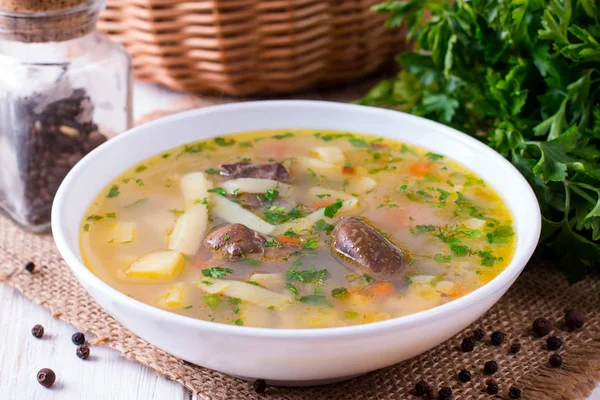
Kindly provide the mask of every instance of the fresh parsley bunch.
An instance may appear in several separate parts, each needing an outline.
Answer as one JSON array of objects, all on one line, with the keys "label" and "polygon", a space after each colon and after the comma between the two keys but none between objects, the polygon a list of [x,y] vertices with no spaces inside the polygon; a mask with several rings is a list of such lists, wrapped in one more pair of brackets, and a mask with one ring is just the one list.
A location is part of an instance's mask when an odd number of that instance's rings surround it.
[{"label": "fresh parsley bunch", "polygon": [[375,12],[389,13],[388,26],[397,26],[403,23],[408,27],[408,39],[414,41],[414,49],[401,54],[396,58],[402,69],[398,75],[375,86],[360,103],[369,105],[399,107],[406,111],[441,122],[477,137],[508,158],[525,176],[535,191],[543,213],[542,241],[571,279],[580,278],[600,262],[600,71],[600,4],[595,0],[407,0],[385,2],[374,7]]}]

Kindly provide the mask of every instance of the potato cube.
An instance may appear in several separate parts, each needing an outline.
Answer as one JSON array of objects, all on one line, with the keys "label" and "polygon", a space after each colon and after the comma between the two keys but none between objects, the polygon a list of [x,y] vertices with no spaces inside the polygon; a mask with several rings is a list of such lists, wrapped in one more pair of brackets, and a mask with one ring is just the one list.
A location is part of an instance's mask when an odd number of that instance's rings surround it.
[{"label": "potato cube", "polygon": [[161,280],[166,281],[176,279],[182,271],[185,265],[185,259],[183,253],[176,251],[156,251],[148,254],[140,258],[131,265],[125,272],[126,276],[134,278],[143,278],[151,280]]}]

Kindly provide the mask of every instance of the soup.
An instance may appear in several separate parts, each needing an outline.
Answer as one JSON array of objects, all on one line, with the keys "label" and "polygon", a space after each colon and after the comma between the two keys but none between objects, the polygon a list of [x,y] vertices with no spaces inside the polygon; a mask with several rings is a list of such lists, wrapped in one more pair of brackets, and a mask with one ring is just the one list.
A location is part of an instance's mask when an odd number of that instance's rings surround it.
[{"label": "soup", "polygon": [[194,318],[228,324],[275,328],[319,328],[363,324],[407,315],[452,301],[482,286],[501,272],[510,261],[516,244],[510,213],[497,193],[475,174],[441,155],[396,141],[344,132],[287,130],[244,133],[200,141],[155,156],[126,171],[96,197],[82,223],[80,244],[85,263],[94,274],[119,291],[144,303]]}]

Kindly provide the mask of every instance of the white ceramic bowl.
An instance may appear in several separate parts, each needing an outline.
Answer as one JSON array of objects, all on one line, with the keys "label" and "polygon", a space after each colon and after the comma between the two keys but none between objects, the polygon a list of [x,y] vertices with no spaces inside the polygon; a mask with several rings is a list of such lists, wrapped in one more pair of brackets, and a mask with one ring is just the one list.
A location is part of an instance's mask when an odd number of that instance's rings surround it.
[{"label": "white ceramic bowl", "polygon": [[[443,125],[403,113],[382,109],[336,103],[309,101],[263,101],[208,107],[171,116],[140,126],[107,142],[81,160],[68,175],[57,193],[52,212],[52,229],[58,248],[79,281],[104,309],[131,331],[160,348],[187,361],[242,378],[266,379],[272,383],[300,385],[331,382],[358,375],[403,361],[431,348],[451,337],[473,322],[498,301],[516,279],[532,254],[539,238],[541,217],[537,201],[528,183],[514,167],[500,155],[475,139]],[[395,319],[358,326],[322,329],[277,329],[242,327],[197,320],[165,311],[137,301],[113,289],[90,272],[82,262],[78,241],[80,223],[87,208],[97,193],[126,169],[153,155],[186,143],[225,134],[254,130],[291,128],[330,129],[370,134],[397,139],[426,148],[455,160],[474,171],[498,191],[512,212],[517,235],[516,250],[511,264],[492,281],[464,297],[432,309]]]}]

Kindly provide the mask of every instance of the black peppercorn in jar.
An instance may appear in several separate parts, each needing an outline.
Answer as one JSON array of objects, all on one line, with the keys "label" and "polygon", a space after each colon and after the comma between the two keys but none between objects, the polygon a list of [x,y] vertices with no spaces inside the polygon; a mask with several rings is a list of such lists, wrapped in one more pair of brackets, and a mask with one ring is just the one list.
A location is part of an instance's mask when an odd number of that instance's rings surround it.
[{"label": "black peppercorn in jar", "polygon": [[121,47],[100,35],[95,29],[97,18],[105,4],[104,0],[71,0],[52,3],[52,9],[48,9],[48,4],[23,0],[0,0],[0,209],[27,230],[39,232],[49,229],[52,200],[60,184],[70,169],[86,154],[112,136],[131,127],[131,64],[129,56]]}]

